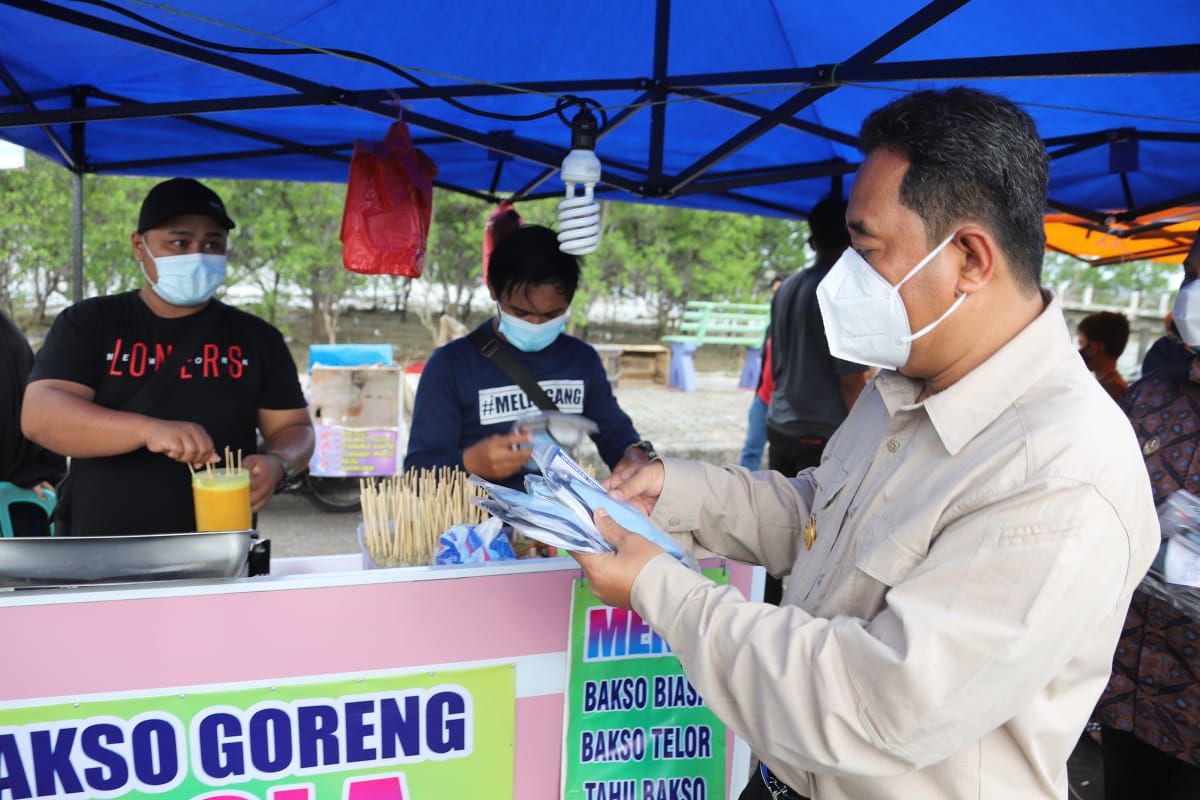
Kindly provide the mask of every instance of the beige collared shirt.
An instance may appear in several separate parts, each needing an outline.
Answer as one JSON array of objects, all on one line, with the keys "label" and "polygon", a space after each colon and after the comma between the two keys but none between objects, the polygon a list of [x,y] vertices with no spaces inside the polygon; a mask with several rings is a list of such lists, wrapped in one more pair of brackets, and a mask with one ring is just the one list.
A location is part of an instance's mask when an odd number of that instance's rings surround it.
[{"label": "beige collared shirt", "polygon": [[[653,518],[691,545],[791,576],[780,608],[746,601],[734,587],[717,587],[664,554],[649,562],[634,582],[632,605],[671,644],[690,679],[717,715],[741,735],[780,778],[815,800],[1067,798],[1067,758],[1105,684],[1131,595],[1151,561],[1160,538],[1148,479],[1131,426],[1078,358],[1057,300],[992,358],[945,391],[917,404],[920,384],[892,371],[879,374],[831,440],[820,466],[789,480],[781,475],[667,459],[665,485]],[[806,550],[804,531],[810,520],[817,536]]]}]

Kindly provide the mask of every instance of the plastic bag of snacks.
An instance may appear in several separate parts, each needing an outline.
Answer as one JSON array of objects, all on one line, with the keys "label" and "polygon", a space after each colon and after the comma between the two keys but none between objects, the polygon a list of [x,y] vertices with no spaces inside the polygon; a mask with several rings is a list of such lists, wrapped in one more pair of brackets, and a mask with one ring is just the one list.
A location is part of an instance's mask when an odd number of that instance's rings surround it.
[{"label": "plastic bag of snacks", "polygon": [[497,560],[511,560],[517,558],[511,544],[509,531],[504,528],[500,519],[493,517],[478,525],[456,525],[441,535],[435,557],[435,564],[460,564],[481,563]]}]

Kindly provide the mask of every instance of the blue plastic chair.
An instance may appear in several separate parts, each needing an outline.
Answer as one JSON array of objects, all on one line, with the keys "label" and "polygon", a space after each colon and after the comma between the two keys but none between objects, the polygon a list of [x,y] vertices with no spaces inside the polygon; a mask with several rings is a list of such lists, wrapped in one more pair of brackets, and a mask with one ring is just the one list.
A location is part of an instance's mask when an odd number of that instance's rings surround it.
[{"label": "blue plastic chair", "polygon": [[14,533],[10,510],[11,505],[19,503],[28,503],[42,508],[50,521],[49,529],[51,537],[55,535],[55,527],[53,521],[53,514],[57,500],[54,490],[47,490],[45,499],[40,498],[34,490],[21,488],[9,482],[0,482],[0,536],[13,538]]},{"label": "blue plastic chair", "polygon": [[668,387],[677,388],[687,392],[693,392],[697,390],[697,381],[693,359],[693,354],[697,347],[694,343],[686,342],[670,342],[671,354],[668,381]]},{"label": "blue plastic chair", "polygon": [[739,379],[738,388],[743,389],[754,389],[758,387],[763,365],[762,360],[762,348],[747,348],[743,366]]}]

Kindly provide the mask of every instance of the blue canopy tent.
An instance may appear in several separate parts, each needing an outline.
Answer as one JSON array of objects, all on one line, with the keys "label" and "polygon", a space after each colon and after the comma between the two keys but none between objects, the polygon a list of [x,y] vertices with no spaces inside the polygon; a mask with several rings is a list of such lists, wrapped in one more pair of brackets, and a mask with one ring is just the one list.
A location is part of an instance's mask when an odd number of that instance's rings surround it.
[{"label": "blue canopy tent", "polygon": [[1053,158],[1049,206],[1087,228],[1141,230],[1140,217],[1200,200],[1200,12],[1172,0],[1145,0],[1135,6],[1103,0],[864,0],[851,4],[769,0],[636,0],[482,3],[280,0],[140,2],[0,0],[0,136],[51,158],[74,172],[343,181],[355,138],[380,139],[391,120],[402,114],[420,145],[440,166],[439,186],[485,199],[546,197],[560,192],[556,171],[569,147],[570,97],[587,97],[606,117],[597,151],[605,167],[601,191],[613,199],[800,217],[830,189],[845,191],[860,159],[855,136],[864,115],[904,91],[962,83],[1000,92],[1033,113]]}]

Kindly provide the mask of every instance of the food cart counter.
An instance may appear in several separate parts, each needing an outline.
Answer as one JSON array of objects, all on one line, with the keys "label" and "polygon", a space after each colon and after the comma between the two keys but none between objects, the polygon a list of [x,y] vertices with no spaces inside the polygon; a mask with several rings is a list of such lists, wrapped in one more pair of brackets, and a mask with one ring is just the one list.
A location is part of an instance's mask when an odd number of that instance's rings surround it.
[{"label": "food cart counter", "polygon": [[[360,555],[273,560],[271,576],[0,591],[0,625],[6,644],[0,692],[0,782],[16,796],[48,797],[79,789],[94,796],[298,800],[333,797],[351,800],[408,800],[426,797],[559,798],[572,590],[582,572],[571,558],[537,559],[482,565],[365,569]],[[747,596],[761,596],[762,570],[729,563],[727,579]],[[725,755],[728,775],[747,775],[750,754],[736,742]],[[729,796],[725,785],[707,797]]]}]

